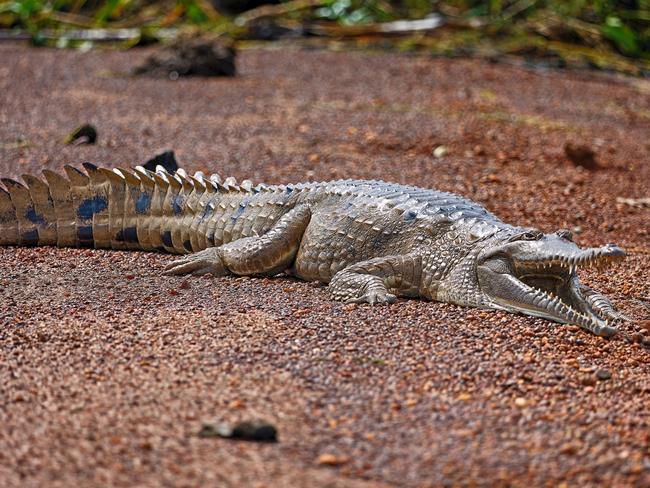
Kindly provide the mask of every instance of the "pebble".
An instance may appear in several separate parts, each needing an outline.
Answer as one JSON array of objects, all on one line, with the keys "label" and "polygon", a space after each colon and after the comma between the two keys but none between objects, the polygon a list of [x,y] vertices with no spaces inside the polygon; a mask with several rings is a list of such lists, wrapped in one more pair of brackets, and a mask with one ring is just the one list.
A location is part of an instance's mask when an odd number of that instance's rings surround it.
[{"label": "pebble", "polygon": [[585,144],[574,144],[570,142],[567,142],[564,147],[564,152],[567,157],[574,165],[589,169],[595,169],[599,166],[596,160],[594,150]]},{"label": "pebble", "polygon": [[526,407],[528,404],[527,400],[526,399],[522,397],[519,397],[515,399],[514,402],[517,407],[522,408]]},{"label": "pebble", "polygon": [[448,154],[448,150],[447,147],[440,145],[442,146],[437,146],[433,151],[433,156],[436,158],[441,158]]},{"label": "pebble", "polygon": [[67,135],[64,141],[67,144],[73,144],[77,145],[84,144],[95,144],[97,140],[97,129],[93,125],[89,124],[83,124],[77,128]]},{"label": "pebble", "polygon": [[600,369],[596,371],[596,377],[600,380],[607,380],[611,379],[612,375],[610,371],[606,369]]},{"label": "pebble", "polygon": [[257,419],[255,420],[243,421],[233,425],[226,423],[217,424],[209,423],[204,423],[198,433],[198,436],[204,438],[218,437],[232,439],[262,442],[277,442],[277,430],[275,426],[263,420]]},{"label": "pebble", "polygon": [[349,461],[349,458],[329,453],[321,454],[317,459],[316,463],[320,465],[333,466],[339,466],[345,464]]},{"label": "pebble", "polygon": [[582,385],[587,386],[592,386],[596,384],[596,379],[593,375],[589,374],[587,376],[587,374],[582,376],[580,381]]}]

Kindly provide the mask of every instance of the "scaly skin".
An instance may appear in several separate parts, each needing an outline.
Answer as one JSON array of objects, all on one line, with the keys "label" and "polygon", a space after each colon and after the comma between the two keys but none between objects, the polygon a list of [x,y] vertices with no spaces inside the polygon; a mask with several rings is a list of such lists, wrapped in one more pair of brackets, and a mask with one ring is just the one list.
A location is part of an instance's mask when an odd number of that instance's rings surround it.
[{"label": "scaly skin", "polygon": [[377,304],[393,302],[397,296],[420,297],[467,306],[507,310],[565,323],[574,323],[596,334],[610,337],[617,331],[610,323],[622,319],[605,296],[580,284],[576,272],[578,267],[605,265],[626,255],[621,249],[613,245],[583,250],[573,243],[568,230],[550,234],[505,224],[478,204],[453,194],[377,181],[352,180],[275,186],[259,185],[253,188],[248,180],[239,185],[231,178],[188,176],[182,170],[173,176],[160,169],[155,173],[144,170],[110,170],[85,163],[88,175],[66,165],[67,178],[45,170],[47,184],[32,176],[24,176],[27,187],[12,180],[2,179],[8,191],[0,190],[0,245],[50,245],[162,251],[188,255],[168,265],[167,274],[270,275],[286,272],[302,279],[328,282],[332,299]]}]

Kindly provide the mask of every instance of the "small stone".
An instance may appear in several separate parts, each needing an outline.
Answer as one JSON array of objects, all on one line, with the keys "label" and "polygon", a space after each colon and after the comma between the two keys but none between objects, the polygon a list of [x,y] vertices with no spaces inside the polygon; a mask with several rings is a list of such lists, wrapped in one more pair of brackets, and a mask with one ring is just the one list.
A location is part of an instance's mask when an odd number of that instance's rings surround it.
[{"label": "small stone", "polygon": [[458,395],[457,400],[460,401],[469,401],[471,398],[471,394],[467,393],[462,393]]},{"label": "small stone", "polygon": [[206,438],[217,437],[241,440],[264,442],[277,442],[277,430],[275,426],[263,420],[243,421],[236,424],[234,426],[226,423],[218,424],[207,423],[203,424],[198,434],[199,437]]},{"label": "small stone", "polygon": [[97,131],[95,127],[90,124],[83,124],[77,128],[67,135],[64,141],[67,144],[73,144],[77,145],[84,144],[95,144],[97,137]]},{"label": "small stone", "polygon": [[579,446],[574,443],[567,442],[560,447],[560,452],[564,454],[570,455],[574,455],[577,451]]},{"label": "small stone", "polygon": [[592,386],[596,384],[596,379],[593,375],[589,374],[590,375],[585,375],[581,377],[580,381],[582,385],[587,386]]},{"label": "small stone", "polygon": [[418,404],[419,402],[419,400],[415,398],[409,398],[411,399],[407,399],[405,403],[407,407],[412,407]]},{"label": "small stone", "polygon": [[437,146],[433,151],[433,156],[437,158],[441,158],[448,154],[448,150],[447,147],[440,145],[442,146]]},{"label": "small stone", "polygon": [[646,331],[650,332],[650,320],[639,320],[637,324],[640,328],[645,330]]},{"label": "small stone", "polygon": [[344,456],[338,456],[330,453],[326,453],[319,456],[316,462],[320,465],[333,466],[339,466],[345,464],[350,460]]},{"label": "small stone", "polygon": [[246,405],[245,404],[242,400],[238,399],[235,399],[229,403],[229,407],[235,409],[240,409],[244,407]]},{"label": "small stone", "polygon": [[595,372],[597,378],[602,381],[611,379],[612,375],[610,371],[606,369],[600,369]]},{"label": "small stone", "polygon": [[525,398],[521,397],[517,397],[514,401],[515,405],[520,408],[523,408],[527,406],[528,404],[527,400]]},{"label": "small stone", "polygon": [[153,449],[153,445],[148,441],[144,441],[139,444],[139,448],[146,451],[150,451]]},{"label": "small stone", "polygon": [[185,280],[179,285],[179,289],[181,289],[186,290],[191,288],[191,286],[189,280]]},{"label": "small stone", "polygon": [[570,142],[567,142],[564,147],[565,156],[576,166],[582,167],[590,170],[597,169],[599,166],[595,158],[595,152],[588,146],[580,144],[574,144]]}]

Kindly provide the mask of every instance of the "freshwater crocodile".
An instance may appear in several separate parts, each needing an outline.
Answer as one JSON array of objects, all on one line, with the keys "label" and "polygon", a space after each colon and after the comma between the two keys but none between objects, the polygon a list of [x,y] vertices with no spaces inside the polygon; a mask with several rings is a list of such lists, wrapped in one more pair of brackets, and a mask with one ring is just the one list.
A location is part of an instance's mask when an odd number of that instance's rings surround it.
[{"label": "freshwater crocodile", "polygon": [[305,280],[327,282],[332,299],[348,302],[391,303],[398,297],[419,297],[466,306],[505,310],[565,323],[573,323],[597,335],[610,336],[617,332],[615,322],[623,318],[606,297],[580,283],[576,269],[593,266],[600,268],[626,256],[623,250],[611,243],[599,248],[580,249],[572,240],[571,232],[563,230],[551,234],[506,224],[478,204],[451,193],[378,181],[352,180],[286,185],[254,185],[247,180],[239,184],[232,177],[222,180],[219,176],[187,175],[182,169],[172,176],[160,167],[154,172],[138,167],[134,170],[101,168],[86,162],[85,173],[69,165],[64,168],[68,178],[44,169],[45,182],[31,175],[24,175],[25,185],[11,179],[1,179],[7,190],[0,188],[0,245],[48,245],[160,251],[187,255],[167,265],[166,274],[195,274],[268,276],[284,272]]}]

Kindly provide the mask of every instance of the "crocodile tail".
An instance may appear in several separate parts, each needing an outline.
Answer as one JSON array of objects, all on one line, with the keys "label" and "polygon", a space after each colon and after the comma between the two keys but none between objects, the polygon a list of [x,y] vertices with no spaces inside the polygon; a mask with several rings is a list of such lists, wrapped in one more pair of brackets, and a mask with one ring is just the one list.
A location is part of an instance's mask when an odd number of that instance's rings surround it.
[{"label": "crocodile tail", "polygon": [[0,186],[0,245],[79,247],[122,249],[133,249],[182,253],[203,249],[211,244],[198,230],[202,228],[200,220],[210,216],[204,210],[212,194],[220,186],[199,176],[190,178],[182,171],[172,176],[159,168],[155,173],[139,167],[134,170],[101,168],[89,163],[84,163],[85,172],[68,165],[64,167],[66,176],[47,170],[43,171],[44,181],[32,175],[23,176],[24,184],[11,179],[1,179],[5,187]]}]

